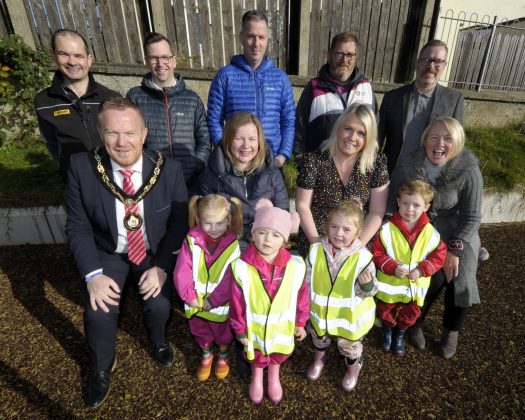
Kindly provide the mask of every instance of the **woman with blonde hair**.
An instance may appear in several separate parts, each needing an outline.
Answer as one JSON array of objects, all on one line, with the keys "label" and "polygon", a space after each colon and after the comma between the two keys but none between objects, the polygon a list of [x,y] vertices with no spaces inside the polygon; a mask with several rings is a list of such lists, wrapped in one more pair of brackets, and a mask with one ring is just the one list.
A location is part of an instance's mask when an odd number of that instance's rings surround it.
[{"label": "woman with blonde hair", "polygon": [[296,206],[301,218],[301,228],[299,236],[299,251],[304,257],[307,253],[309,245],[318,242],[325,234],[325,222],[331,208],[341,202],[354,198],[362,203],[365,214],[364,226],[358,239],[365,245],[370,241],[381,225],[387,202],[389,181],[385,155],[378,154],[377,135],[377,125],[374,113],[369,106],[361,103],[354,103],[344,111],[338,119],[328,140],[321,146],[321,150],[306,154],[297,183]]},{"label": "woman with blonde hair", "polygon": [[465,136],[463,128],[458,121],[450,117],[442,117],[434,120],[425,130],[422,136],[422,148],[412,153],[403,161],[399,163],[392,175],[392,188],[388,203],[388,212],[393,213],[396,209],[396,192],[399,186],[412,179],[422,179],[434,187],[436,194],[428,214],[431,222],[447,246],[448,250],[443,269],[433,275],[421,310],[421,314],[414,327],[407,331],[410,341],[421,350],[425,348],[425,337],[423,331],[423,322],[430,308],[443,289],[445,289],[443,323],[441,343],[438,349],[441,356],[448,359],[456,353],[459,332],[462,328],[469,307],[480,302],[476,277],[480,242],[478,234],[481,217],[481,202],[483,182],[477,159],[473,154],[464,148]]}]

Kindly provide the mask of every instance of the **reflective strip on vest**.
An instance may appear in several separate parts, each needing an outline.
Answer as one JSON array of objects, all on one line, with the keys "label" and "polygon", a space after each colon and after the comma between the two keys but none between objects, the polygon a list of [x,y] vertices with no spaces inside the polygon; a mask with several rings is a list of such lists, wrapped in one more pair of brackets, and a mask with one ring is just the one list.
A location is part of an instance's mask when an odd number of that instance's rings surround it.
[{"label": "reflective strip on vest", "polygon": [[[426,257],[438,247],[440,242],[440,236],[436,229],[429,224],[425,225],[419,234],[412,249],[406,238],[399,229],[399,228],[390,222],[382,226],[380,233],[380,238],[387,254],[404,268],[410,271],[418,267],[418,263],[426,259]],[[415,301],[418,306],[423,306],[424,301],[430,282],[430,276],[422,277],[413,282],[406,278],[400,279],[393,275],[388,275],[378,269],[377,275],[378,283],[378,294],[375,296],[380,300],[386,303],[407,303]]]},{"label": "reflective strip on vest", "polygon": [[248,344],[245,349],[248,360],[253,360],[255,356],[255,350],[259,350],[262,354],[267,355],[274,353],[291,354],[294,348],[294,333],[298,293],[304,280],[306,269],[305,264],[301,257],[292,256],[286,267],[280,286],[272,301],[265,289],[259,273],[255,267],[239,259],[231,264],[234,279],[241,287],[246,305],[246,320]]},{"label": "reflective strip on vest", "polygon": [[312,274],[310,288],[310,320],[318,336],[331,335],[354,341],[361,339],[372,327],[375,319],[375,303],[372,297],[361,298],[355,294],[355,284],[359,275],[366,269],[372,260],[372,255],[368,250],[364,249],[349,256],[340,268],[335,280],[332,284],[325,253],[322,244],[316,243],[311,246],[309,260],[312,267]]},{"label": "reflective strip on vest", "polygon": [[[201,247],[195,244],[195,238],[188,236],[187,238],[192,256],[192,272],[198,303],[202,306],[204,299],[208,298],[219,284],[231,262],[238,258],[240,254],[240,248],[237,240],[232,241],[222,252],[209,268],[206,267],[204,251]],[[208,320],[216,322],[224,322],[228,319],[229,311],[229,304],[214,308],[209,311],[199,308],[193,308],[185,303],[185,314],[188,319],[195,316]]]}]

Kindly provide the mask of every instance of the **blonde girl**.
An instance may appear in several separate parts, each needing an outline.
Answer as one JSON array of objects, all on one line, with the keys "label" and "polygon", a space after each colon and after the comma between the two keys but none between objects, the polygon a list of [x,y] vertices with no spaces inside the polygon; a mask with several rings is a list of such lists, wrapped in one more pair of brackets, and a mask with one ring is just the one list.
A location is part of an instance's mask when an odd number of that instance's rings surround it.
[{"label": "blonde girl", "polygon": [[310,282],[310,314],[312,342],[315,348],[314,360],[307,370],[307,377],[313,381],[318,380],[326,361],[326,352],[333,339],[336,340],[339,353],[344,357],[346,368],[342,381],[342,388],[347,391],[353,390],[356,386],[361,366],[361,357],[363,349],[362,339],[373,326],[375,315],[375,304],[372,296],[377,293],[377,283],[372,255],[358,239],[362,229],[364,217],[361,205],[358,200],[349,200],[339,204],[329,212],[326,227],[327,236],[322,238],[320,242],[311,245],[308,260],[309,269],[307,278]]},{"label": "blonde girl", "polygon": [[178,258],[174,273],[174,284],[179,295],[185,304],[185,314],[189,321],[189,328],[202,352],[201,362],[197,369],[197,378],[202,381],[209,378],[214,357],[212,350],[214,344],[220,348],[215,369],[215,376],[219,379],[225,379],[229,372],[229,346],[234,339],[228,322],[229,308],[227,303],[220,307],[210,310],[203,309],[203,302],[220,283],[229,264],[241,255],[237,238],[242,235],[242,211],[240,202],[235,198],[228,199],[220,195],[213,194],[203,197],[194,195],[189,202],[189,231]]}]

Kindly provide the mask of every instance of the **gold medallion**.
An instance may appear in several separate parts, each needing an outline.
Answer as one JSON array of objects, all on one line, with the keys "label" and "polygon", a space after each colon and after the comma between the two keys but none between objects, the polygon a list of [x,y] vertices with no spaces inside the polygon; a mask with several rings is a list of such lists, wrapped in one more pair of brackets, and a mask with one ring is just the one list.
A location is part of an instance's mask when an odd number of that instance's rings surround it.
[{"label": "gold medallion", "polygon": [[139,229],[142,227],[143,221],[139,213],[130,212],[125,216],[123,221],[124,223],[125,228],[130,231],[134,231]]}]

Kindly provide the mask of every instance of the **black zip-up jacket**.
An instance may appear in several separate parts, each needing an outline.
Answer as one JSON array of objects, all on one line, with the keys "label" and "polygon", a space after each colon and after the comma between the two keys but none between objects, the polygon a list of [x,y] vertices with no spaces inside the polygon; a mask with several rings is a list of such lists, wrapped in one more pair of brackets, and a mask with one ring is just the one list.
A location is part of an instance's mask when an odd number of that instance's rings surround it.
[{"label": "black zip-up jacket", "polygon": [[196,192],[199,176],[205,167],[210,154],[211,146],[204,105],[197,93],[187,88],[184,80],[179,74],[175,74],[178,83],[174,86],[160,90],[155,85],[150,72],[143,78],[141,86],[134,87],[127,93],[127,97],[134,102],[142,109],[148,129],[148,135],[146,141],[146,148],[156,151],[160,151],[181,163],[186,183],[191,192]]},{"label": "black zip-up jacket", "polygon": [[45,141],[46,146],[53,158],[59,162],[61,175],[66,179],[68,170],[70,156],[76,153],[90,150],[95,147],[103,144],[97,128],[97,117],[99,104],[104,100],[111,97],[120,97],[120,94],[103,86],[95,81],[91,73],[89,73],[89,82],[86,94],[79,98],[70,90],[64,87],[62,72],[56,71],[50,86],[38,93],[35,99],[35,106],[40,132]]}]

